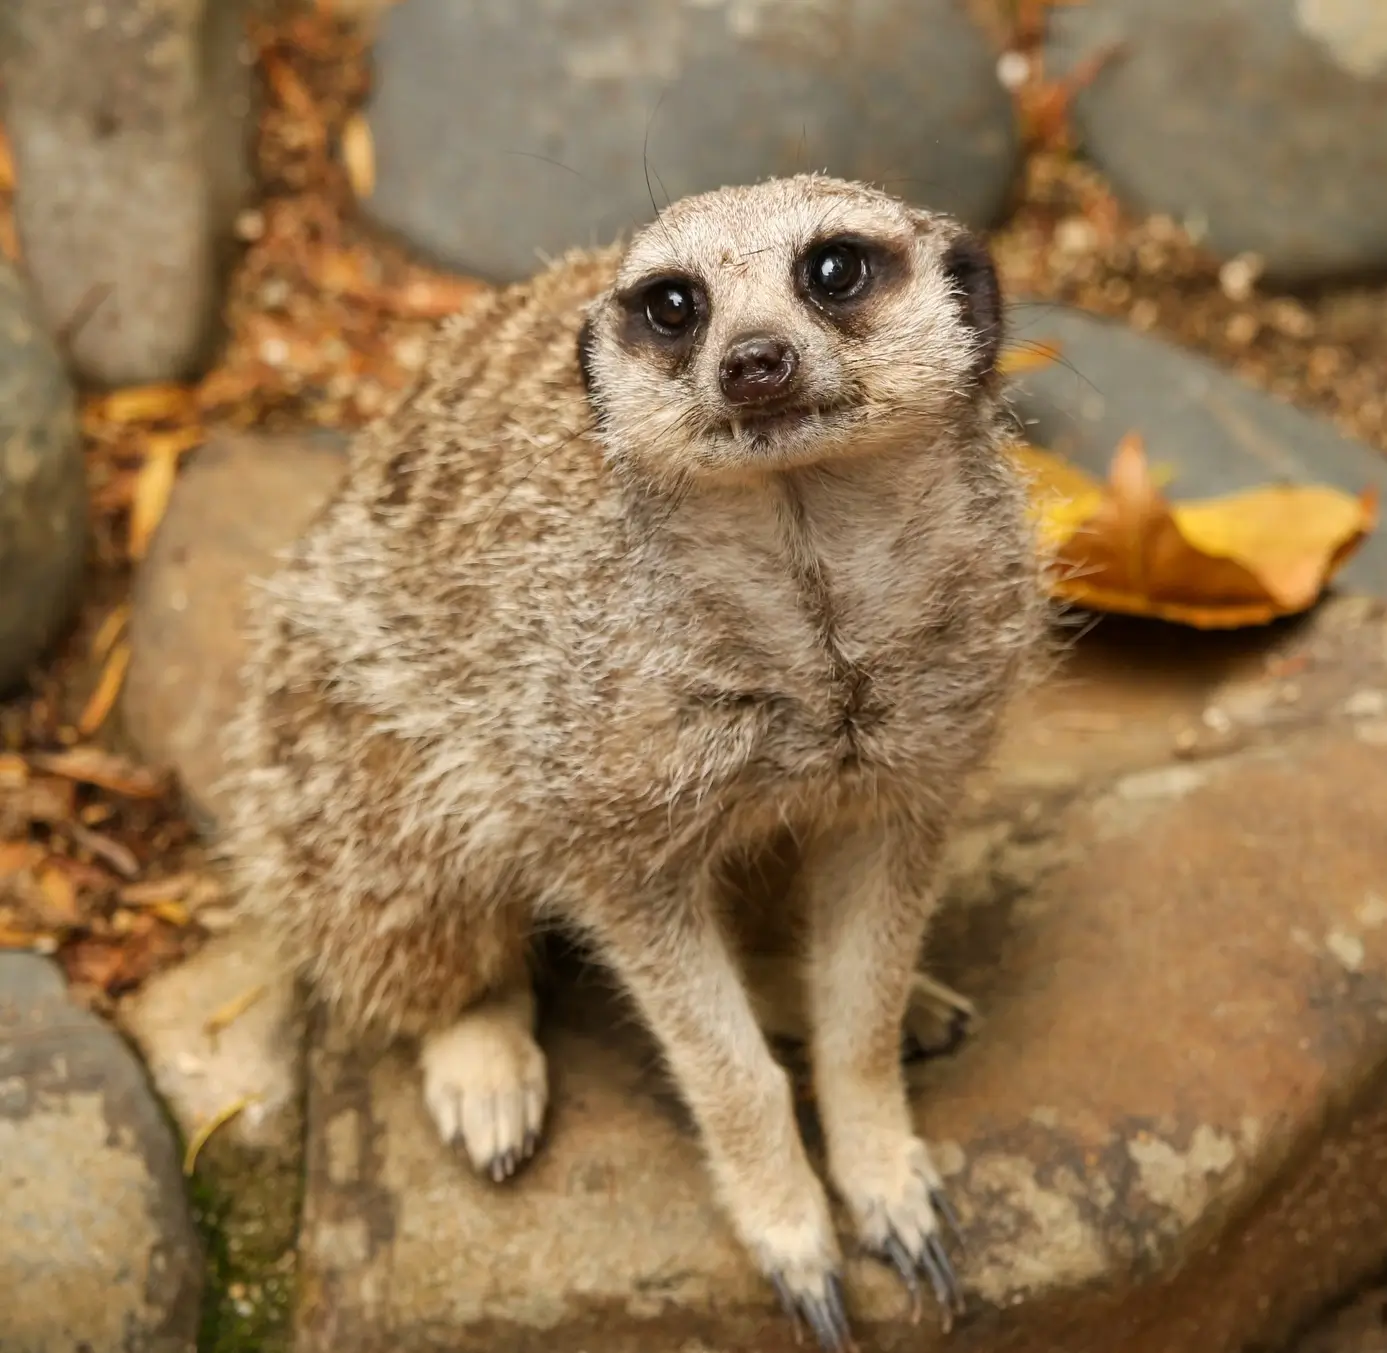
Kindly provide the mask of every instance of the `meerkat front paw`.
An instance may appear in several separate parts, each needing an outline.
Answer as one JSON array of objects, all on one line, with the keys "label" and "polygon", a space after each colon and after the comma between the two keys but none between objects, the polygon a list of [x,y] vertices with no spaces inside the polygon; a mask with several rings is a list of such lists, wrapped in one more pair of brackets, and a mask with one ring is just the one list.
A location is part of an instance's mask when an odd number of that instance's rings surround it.
[{"label": "meerkat front paw", "polygon": [[853,1347],[844,1301],[840,1257],[823,1191],[816,1187],[813,1207],[807,1208],[803,1217],[778,1220],[762,1226],[746,1236],[748,1247],[765,1275],[770,1279],[784,1310],[794,1324],[797,1336],[802,1322],[808,1324],[821,1348],[828,1353],[843,1353]]},{"label": "meerkat front paw", "polygon": [[945,1330],[951,1328],[953,1315],[964,1311],[963,1291],[943,1244],[939,1223],[941,1216],[959,1240],[958,1225],[924,1142],[906,1133],[892,1133],[864,1143],[849,1161],[840,1161],[834,1174],[865,1248],[893,1265],[911,1293],[913,1319],[920,1318],[921,1296],[918,1273],[926,1275],[941,1311]]},{"label": "meerkat front paw", "polygon": [[910,999],[904,1023],[904,1051],[907,1058],[945,1056],[955,1052],[972,1032],[978,1020],[976,1007],[967,997],[922,972],[917,972],[913,978]]},{"label": "meerkat front paw", "polygon": [[422,1039],[420,1053],[425,1102],[446,1144],[463,1147],[474,1169],[498,1183],[509,1179],[536,1151],[547,1102],[547,1063],[526,1022],[507,1006],[482,1005],[467,1013],[457,1024]]}]

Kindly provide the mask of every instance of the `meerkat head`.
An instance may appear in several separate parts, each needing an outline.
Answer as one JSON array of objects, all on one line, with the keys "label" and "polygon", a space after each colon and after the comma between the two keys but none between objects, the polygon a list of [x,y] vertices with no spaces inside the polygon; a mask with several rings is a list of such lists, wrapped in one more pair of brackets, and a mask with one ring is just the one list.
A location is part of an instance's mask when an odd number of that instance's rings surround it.
[{"label": "meerkat head", "polygon": [[914,444],[924,452],[995,390],[1002,326],[998,280],[987,248],[959,224],[862,185],[808,175],[708,193],[676,202],[634,236],[620,263],[613,287],[593,303],[579,340],[579,361],[602,437],[613,457],[634,459],[641,474],[677,480],[738,478]]}]

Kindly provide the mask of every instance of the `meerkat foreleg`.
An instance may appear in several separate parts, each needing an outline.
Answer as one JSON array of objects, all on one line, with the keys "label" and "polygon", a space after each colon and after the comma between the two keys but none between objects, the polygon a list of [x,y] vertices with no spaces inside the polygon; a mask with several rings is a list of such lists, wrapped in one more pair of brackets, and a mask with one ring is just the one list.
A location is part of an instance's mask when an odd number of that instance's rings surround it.
[{"label": "meerkat foreleg", "polygon": [[851,1343],[842,1295],[841,1258],[824,1188],[810,1165],[798,1128],[789,1076],[773,1057],[756,1018],[732,951],[716,920],[712,881],[706,877],[638,908],[624,904],[618,921],[588,925],[611,967],[624,983],[663,1050],[666,1062],[699,1128],[719,1198],[737,1234],[775,1288],[789,1315],[809,1322],[823,1349],[844,1350]]},{"label": "meerkat foreleg", "polygon": [[918,1272],[927,1276],[948,1322],[962,1303],[961,1289],[942,1243],[937,1213],[951,1218],[929,1151],[913,1130],[901,1058],[902,1026],[915,986],[916,962],[933,904],[929,888],[937,854],[937,840],[921,841],[901,823],[879,822],[833,830],[808,844],[802,881],[809,909],[809,949],[806,977],[816,1098],[824,1132],[830,1176],[848,1206],[864,1245],[896,1267],[918,1303]]}]

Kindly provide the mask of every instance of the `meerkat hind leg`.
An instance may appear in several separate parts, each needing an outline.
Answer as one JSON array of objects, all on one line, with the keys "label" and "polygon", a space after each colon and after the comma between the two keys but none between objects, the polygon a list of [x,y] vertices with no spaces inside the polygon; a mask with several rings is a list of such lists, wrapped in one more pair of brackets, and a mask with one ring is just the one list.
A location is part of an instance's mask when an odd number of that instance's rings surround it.
[{"label": "meerkat hind leg", "polygon": [[[979,1020],[973,1001],[922,971],[914,974],[903,1030],[903,1052],[908,1058],[942,1056],[957,1050]],[[801,960],[787,955],[751,954],[744,959],[744,967],[759,1023],[768,1036],[798,1043],[808,1042],[809,1034]]]},{"label": "meerkat hind leg", "polygon": [[534,1037],[535,1005],[532,987],[524,981],[487,996],[465,1011],[454,1024],[424,1036],[419,1047],[425,1101],[445,1142],[463,1148],[476,1171],[498,1183],[508,1180],[535,1152],[543,1124],[548,1092],[546,1060]]},{"label": "meerkat hind leg", "polygon": [[978,1022],[978,1012],[973,1002],[967,997],[922,971],[917,971],[914,976],[904,1024],[906,1056],[944,1056],[956,1051],[974,1030]]}]

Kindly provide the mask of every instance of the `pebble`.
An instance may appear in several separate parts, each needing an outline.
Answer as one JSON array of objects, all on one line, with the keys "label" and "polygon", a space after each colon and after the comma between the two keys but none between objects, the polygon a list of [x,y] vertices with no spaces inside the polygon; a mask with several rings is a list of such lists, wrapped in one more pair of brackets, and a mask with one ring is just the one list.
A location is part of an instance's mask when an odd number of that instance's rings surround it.
[{"label": "pebble", "polygon": [[516,0],[508,6],[412,0],[385,12],[375,51],[375,92],[368,112],[378,174],[368,213],[421,251],[466,272],[501,282],[530,274],[545,257],[573,246],[603,242],[654,215],[654,203],[721,186],[812,168],[882,182],[891,190],[984,227],[998,221],[1019,168],[1019,145],[1011,101],[998,76],[996,54],[956,0],[881,0],[860,8],[799,0]]},{"label": "pebble", "polygon": [[1310,282],[1387,267],[1387,9],[1380,0],[1108,0],[1103,4],[1058,7],[1050,17],[1046,72],[1058,76],[1114,41],[1123,46],[1073,102],[1073,125],[1083,148],[1133,210],[1175,215],[1224,259],[1255,254],[1268,277],[1284,282]]},{"label": "pebble", "polygon": [[96,384],[122,384],[188,377],[207,365],[219,337],[220,290],[234,241],[234,220],[250,187],[249,146],[253,85],[245,34],[248,0],[190,4],[182,0],[106,0],[100,5],[54,4],[49,0],[10,0],[0,8],[0,100],[16,168],[15,214],[22,249],[44,322],[62,341],[78,374]]},{"label": "pebble", "polygon": [[[1197,498],[1241,491],[1274,481],[1329,484],[1356,495],[1373,485],[1387,497],[1387,461],[1372,448],[1342,435],[1331,423],[1263,393],[1199,354],[1116,322],[1071,309],[1048,305],[1018,307],[1011,318],[1016,339],[1059,342],[1063,361],[1017,377],[1011,399],[1033,442],[1071,457],[1091,474],[1105,479],[1117,442],[1131,430],[1142,434],[1149,463],[1170,466],[1174,477],[1168,493],[1175,498]],[[1387,599],[1387,531],[1371,534],[1335,580],[1336,587]]]},{"label": "pebble", "polygon": [[70,1003],[61,974],[49,961],[29,954],[0,953],[0,1295],[0,1348],[9,1353],[195,1353],[203,1280],[203,1253],[185,1196],[176,1141],[138,1061],[120,1037],[96,1016]]},{"label": "pebble", "polygon": [[26,289],[14,270],[0,261],[0,580],[0,695],[16,685],[69,618],[78,597],[87,538],[87,504],[84,467],[73,391],[56,349],[43,332]]}]

